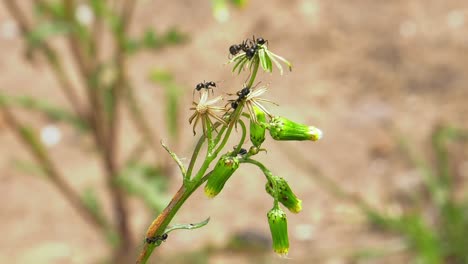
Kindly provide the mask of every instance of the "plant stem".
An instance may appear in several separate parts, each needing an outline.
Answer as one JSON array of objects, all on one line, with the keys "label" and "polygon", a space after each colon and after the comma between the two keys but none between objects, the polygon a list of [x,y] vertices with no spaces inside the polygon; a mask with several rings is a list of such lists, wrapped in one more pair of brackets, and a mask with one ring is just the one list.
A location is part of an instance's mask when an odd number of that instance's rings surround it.
[{"label": "plant stem", "polygon": [[96,228],[106,235],[109,230],[109,226],[106,220],[99,217],[92,213],[84,203],[78,194],[63,180],[64,178],[58,170],[48,154],[45,148],[29,128],[19,123],[13,114],[9,110],[7,106],[1,105],[0,107],[3,113],[5,120],[9,124],[16,135],[29,150],[52,182],[68,201],[86,221],[92,224]]},{"label": "plant stem", "polygon": [[243,144],[244,144],[247,132],[246,133],[246,128],[245,123],[241,120],[239,119],[237,122],[241,125],[242,131],[241,139],[240,140],[234,152],[237,154],[241,149]]},{"label": "plant stem", "polygon": [[[43,52],[44,56],[54,72],[58,82],[60,88],[71,105],[76,114],[84,120],[88,120],[86,114],[83,110],[78,96],[75,91],[72,84],[63,67],[60,63],[54,50],[46,43],[42,43],[39,47],[39,50]],[[26,18],[18,6],[17,7],[16,1],[4,0],[4,3],[6,7],[18,24],[24,39],[27,40],[29,32],[31,31],[30,27]]]},{"label": "plant stem", "polygon": [[[182,185],[173,197],[165,209],[158,216],[152,223],[148,229],[145,237],[154,237],[163,234],[166,228],[181,207],[194,191],[202,184],[206,181],[210,172],[198,181],[188,186]],[[145,264],[151,255],[153,251],[157,246],[156,244],[151,244],[145,243],[144,247],[136,261],[137,264]]]},{"label": "plant stem", "polygon": [[203,134],[198,141],[191,158],[189,166],[187,170],[187,178],[190,179],[191,179],[193,167],[194,167],[196,161],[199,154],[199,152],[206,138]]},{"label": "plant stem", "polygon": [[247,87],[252,87],[253,84],[255,80],[259,67],[259,62],[258,58],[254,57],[256,58],[254,63],[253,68],[252,74],[249,81],[247,85]]},{"label": "plant stem", "polygon": [[[236,150],[239,151],[246,137],[246,128],[244,122],[238,119],[242,114],[243,106],[241,103],[231,114],[230,121],[228,127],[223,127],[213,141],[212,139],[211,130],[216,129],[216,124],[208,127],[207,136],[203,135],[199,140],[192,155],[192,157],[187,172],[187,177],[191,178],[194,165],[200,150],[206,138],[208,138],[208,146],[206,155],[204,161],[196,175],[189,181],[184,183],[161,214],[155,219],[148,229],[146,236],[148,237],[152,237],[163,234],[165,229],[182,205],[190,196],[203,182],[207,180],[211,172],[205,175],[205,173],[211,163],[225,146],[235,125],[239,122],[242,128],[242,136]],[[145,245],[136,262],[138,264],[142,264],[146,263],[152,252],[158,245],[145,243]],[[259,66],[259,61],[255,60],[253,67],[254,67],[252,74],[246,87],[251,87],[256,77]],[[254,160],[248,160],[248,162],[254,163]],[[266,170],[262,163],[258,163]],[[218,146],[213,152],[213,150],[216,145]]]}]

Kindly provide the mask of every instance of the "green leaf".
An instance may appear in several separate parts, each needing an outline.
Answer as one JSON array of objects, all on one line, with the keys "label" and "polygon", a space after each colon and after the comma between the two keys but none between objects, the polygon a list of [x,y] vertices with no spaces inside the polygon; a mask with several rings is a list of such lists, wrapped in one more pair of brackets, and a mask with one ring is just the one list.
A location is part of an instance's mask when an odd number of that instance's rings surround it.
[{"label": "green leaf", "polygon": [[245,64],[248,64],[249,62],[249,61],[246,57],[244,61],[243,59],[243,61],[240,65],[238,69],[238,74],[240,74],[243,69],[244,71]]},{"label": "green leaf", "polygon": [[149,29],[148,28],[144,34],[143,39],[142,41],[144,46],[148,48],[159,48],[163,45],[163,41],[161,39],[152,28]]},{"label": "green leaf", "polygon": [[46,17],[48,16],[58,20],[62,20],[65,19],[65,8],[63,4],[63,1],[59,1],[55,0],[56,1],[46,1],[48,2],[42,1],[35,1],[35,8],[38,14]]},{"label": "green leaf", "polygon": [[105,0],[90,0],[90,5],[93,12],[96,17],[103,17],[104,15],[107,11],[108,10],[107,3]]},{"label": "green leaf", "polygon": [[178,156],[167,147],[169,146],[165,145],[161,140],[161,144],[163,147],[170,155],[177,164],[180,170],[183,177],[183,180],[185,180],[186,176],[186,170],[183,164]]},{"label": "green leaf", "polygon": [[181,229],[190,230],[197,229],[202,227],[208,224],[210,220],[210,217],[208,217],[208,218],[198,223],[184,224],[177,224],[170,227],[166,229],[164,233],[169,233],[175,230]]},{"label": "green leaf", "polygon": [[268,67],[268,63],[266,58],[264,49],[259,49],[258,51],[258,55],[260,62],[261,65],[264,70],[264,71],[269,72],[271,72],[269,68]]},{"label": "green leaf", "polygon": [[165,34],[164,37],[164,43],[169,44],[179,44],[184,43],[188,40],[188,36],[187,34],[180,31],[175,27],[171,27]]},{"label": "green leaf", "polygon": [[27,37],[29,45],[33,47],[38,47],[42,45],[45,41],[51,37],[67,34],[71,31],[71,27],[67,23],[61,22],[43,22],[34,27],[33,27],[31,31],[27,33]]},{"label": "green leaf", "polygon": [[46,101],[37,99],[33,97],[27,96],[13,96],[5,95],[0,93],[0,104],[4,104],[10,106],[21,107],[25,109],[38,112],[44,115],[48,118],[55,121],[61,121],[69,124],[81,132],[88,131],[88,127],[85,121],[80,119],[80,118],[66,110],[52,105]]},{"label": "green leaf", "polygon": [[280,75],[283,75],[283,69],[281,64],[276,60],[274,56],[272,56],[271,52],[267,51],[268,56],[273,62],[279,70],[280,71]]},{"label": "green leaf", "polygon": [[288,61],[282,57],[271,52],[269,52],[270,57],[275,57],[275,58],[280,60],[288,66],[289,71],[292,71],[292,64]]},{"label": "green leaf", "polygon": [[134,195],[142,199],[146,205],[152,210],[161,211],[166,205],[168,198],[165,194],[168,186],[167,177],[164,176],[159,169],[151,165],[142,163],[135,162],[127,165],[121,172],[117,179],[117,183],[130,194]]},{"label": "green leaf", "polygon": [[247,0],[230,0],[231,3],[235,6],[239,8],[243,8],[244,7],[248,4],[249,1]]},{"label": "green leaf", "polygon": [[266,65],[268,69],[269,72],[272,72],[273,68],[272,66],[272,62],[270,57],[268,53],[265,52],[265,57]]},{"label": "green leaf", "polygon": [[229,10],[227,6],[227,1],[225,0],[212,0],[212,7],[213,17],[219,22],[226,22],[229,18]]},{"label": "green leaf", "polygon": [[88,209],[101,223],[105,223],[105,217],[103,214],[103,209],[102,204],[97,197],[95,190],[91,188],[86,188],[81,197],[82,200],[84,204]]},{"label": "green leaf", "polygon": [[14,160],[12,163],[13,167],[17,170],[23,173],[25,173],[29,175],[38,175],[45,178],[47,177],[42,167],[33,162],[21,160]]},{"label": "green leaf", "polygon": [[246,56],[245,57],[245,53],[244,56],[243,56],[236,58],[236,62],[232,70],[232,73],[233,71],[234,73],[239,66],[238,73],[240,73],[240,72],[243,68],[245,64],[248,60]]},{"label": "green leaf", "polygon": [[163,70],[153,70],[150,75],[150,80],[157,84],[161,85],[165,91],[166,113],[166,121],[168,125],[168,129],[172,140],[176,139],[179,133],[178,128],[178,123],[180,107],[180,100],[183,89],[179,85],[175,83],[174,79],[171,73]]},{"label": "green leaf", "polygon": [[124,48],[125,52],[129,54],[133,54],[139,51],[140,51],[141,47],[140,43],[138,40],[130,38],[126,38],[124,42]]},{"label": "green leaf", "polygon": [[103,103],[104,109],[107,115],[111,116],[114,113],[115,103],[114,89],[116,89],[115,85],[114,87],[106,87],[102,89],[100,89],[102,92]]},{"label": "green leaf", "polygon": [[443,260],[441,248],[442,244],[435,229],[426,224],[424,220],[420,214],[405,215],[397,218],[387,216],[380,214],[376,211],[372,212],[368,212],[368,216],[375,224],[390,231],[397,232],[405,236],[409,244],[422,262],[422,263],[435,264],[443,263],[442,258]]}]

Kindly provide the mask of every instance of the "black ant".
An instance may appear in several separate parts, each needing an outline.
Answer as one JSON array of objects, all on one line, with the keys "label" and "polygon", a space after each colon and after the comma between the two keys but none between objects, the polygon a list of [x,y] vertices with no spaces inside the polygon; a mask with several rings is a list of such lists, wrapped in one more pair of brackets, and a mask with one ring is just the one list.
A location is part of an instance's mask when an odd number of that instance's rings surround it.
[{"label": "black ant", "polygon": [[249,60],[253,58],[257,50],[257,46],[252,47],[254,48],[250,48],[245,52],[246,56]]},{"label": "black ant", "polygon": [[242,156],[247,154],[247,150],[243,148],[241,148],[238,153],[238,154]]},{"label": "black ant", "polygon": [[246,87],[248,86],[245,87],[236,93],[238,95],[238,99],[239,101],[245,98],[250,92],[250,87]]},{"label": "black ant", "polygon": [[265,45],[263,44],[268,43],[268,40],[266,40],[261,37],[260,37],[256,39],[254,38],[257,45]]},{"label": "black ant", "polygon": [[235,44],[230,46],[229,49],[230,54],[233,56],[237,55],[240,51],[243,51],[246,55],[246,56],[249,60],[253,58],[259,46],[260,46],[265,44],[269,42],[261,37],[257,38],[256,39],[253,35],[252,39],[248,39],[244,40],[241,44]]},{"label": "black ant", "polygon": [[237,92],[236,94],[238,97],[237,99],[229,100],[229,101],[231,104],[231,108],[236,109],[241,101],[247,97],[250,92],[250,87],[244,87],[244,88]]},{"label": "black ant", "polygon": [[249,48],[250,50],[251,44],[252,46],[251,40],[245,40],[240,44],[235,44],[230,46],[229,51],[232,56],[233,56],[237,55],[240,51],[244,51],[245,53]]},{"label": "black ant", "polygon": [[231,45],[229,49],[230,54],[234,56],[238,54],[242,49],[241,45],[237,44],[233,44],[235,45]]},{"label": "black ant", "polygon": [[153,244],[159,241],[165,242],[168,237],[168,235],[169,234],[165,233],[164,234],[152,237],[147,237],[146,239],[146,243],[151,244]]},{"label": "black ant", "polygon": [[[227,101],[231,103],[231,107],[232,109],[236,109],[241,101],[243,100],[250,94],[251,90],[251,89],[257,87],[260,82],[255,85],[255,86],[251,88],[251,87],[246,86],[236,93],[236,95],[239,97],[236,99],[232,99]],[[232,94],[227,94],[230,95],[234,95]]]},{"label": "black ant", "polygon": [[211,89],[213,94],[213,88],[211,87],[216,87],[216,83],[212,81],[206,82],[204,81],[196,85],[195,90],[194,88],[193,96],[195,92],[196,91],[194,90],[199,91],[204,88],[207,90]]},{"label": "black ant", "polygon": [[[241,148],[238,152],[237,154],[243,156],[247,154],[248,152],[245,148]],[[233,147],[234,151],[237,149],[237,146],[235,146]]]}]

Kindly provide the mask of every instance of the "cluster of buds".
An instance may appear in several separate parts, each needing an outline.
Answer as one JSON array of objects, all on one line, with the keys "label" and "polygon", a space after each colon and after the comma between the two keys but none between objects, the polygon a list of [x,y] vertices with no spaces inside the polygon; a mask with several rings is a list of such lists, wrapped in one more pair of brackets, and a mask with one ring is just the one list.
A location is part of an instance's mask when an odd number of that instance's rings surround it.
[{"label": "cluster of buds", "polygon": [[[286,213],[280,208],[280,204],[296,215],[302,210],[302,202],[294,193],[285,179],[274,175],[261,163],[252,158],[261,151],[266,138],[267,129],[272,139],[281,141],[290,140],[301,141],[305,140],[316,141],[322,137],[322,133],[318,128],[298,123],[283,117],[272,115],[263,104],[266,102],[275,104],[276,103],[260,97],[268,91],[267,87],[252,88],[257,71],[260,67],[267,72],[271,72],[273,64],[277,66],[282,74],[281,64],[277,60],[283,61],[290,69],[292,64],[267,49],[267,41],[262,38],[254,38],[230,47],[230,53],[234,56],[229,62],[235,63],[234,70],[251,69],[250,81],[237,92],[230,95],[238,97],[229,100],[225,107],[215,105],[224,99],[219,96],[209,100],[209,89],[213,91],[216,86],[215,82],[204,82],[197,85],[196,90],[201,92],[200,100],[190,109],[195,111],[189,120],[193,125],[194,134],[197,125],[201,123],[204,137],[208,140],[208,154],[216,157],[216,153],[209,152],[223,148],[218,145],[224,146],[234,126],[241,125],[243,134],[239,143],[234,151],[230,151],[220,157],[208,177],[204,190],[206,195],[211,198],[219,195],[225,185],[241,164],[248,163],[256,165],[260,168],[267,178],[266,191],[274,200],[274,206],[267,215],[273,242],[273,250],[282,256],[288,253],[289,245]],[[250,147],[245,146],[246,133],[249,133],[251,145]],[[250,126],[248,132],[242,119],[248,119]],[[223,136],[227,139],[222,140]]]}]

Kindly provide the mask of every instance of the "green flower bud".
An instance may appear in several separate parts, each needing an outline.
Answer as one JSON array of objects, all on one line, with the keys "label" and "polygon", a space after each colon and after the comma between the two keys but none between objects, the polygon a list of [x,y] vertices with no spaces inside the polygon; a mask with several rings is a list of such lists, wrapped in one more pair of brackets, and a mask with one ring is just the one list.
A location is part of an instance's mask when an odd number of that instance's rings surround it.
[{"label": "green flower bud", "polygon": [[310,140],[315,141],[319,140],[322,136],[322,131],[315,127],[297,123],[285,118],[281,117],[274,117],[271,121],[269,126],[270,134],[275,140]]},{"label": "green flower bud", "polygon": [[224,154],[218,161],[213,171],[211,176],[209,177],[204,189],[206,195],[210,198],[212,198],[219,194],[222,189],[227,181],[239,166],[239,160],[237,157],[233,157],[228,154]]},{"label": "green flower bud", "polygon": [[250,119],[250,137],[251,141],[254,146],[259,147],[264,142],[265,138],[265,127],[266,119],[265,112],[264,112],[260,109],[255,106],[253,107],[256,118],[256,123],[254,119]]},{"label": "green flower bud", "polygon": [[284,178],[277,176],[273,176],[272,179],[274,182],[269,181],[266,185],[266,191],[274,198],[274,186],[276,185],[278,192],[278,201],[286,207],[290,211],[293,213],[299,213],[302,209],[302,202],[292,191],[286,180]]},{"label": "green flower bud", "polygon": [[289,244],[287,226],[287,220],[285,212],[280,209],[280,208],[276,206],[267,213],[267,215],[270,229],[272,237],[273,243],[273,250],[277,253],[281,255],[287,255],[289,248]]}]

